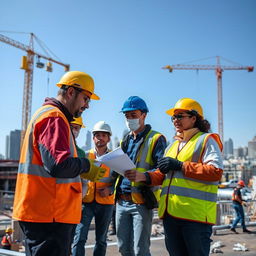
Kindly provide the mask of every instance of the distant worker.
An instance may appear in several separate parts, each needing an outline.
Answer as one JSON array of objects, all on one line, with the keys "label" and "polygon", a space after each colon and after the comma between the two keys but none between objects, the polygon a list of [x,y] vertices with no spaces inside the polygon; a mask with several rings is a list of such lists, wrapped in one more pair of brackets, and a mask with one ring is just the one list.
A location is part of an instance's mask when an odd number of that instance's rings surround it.
[{"label": "distant worker", "polygon": [[232,205],[235,211],[236,215],[236,216],[235,220],[234,220],[230,230],[235,233],[238,234],[238,233],[235,228],[240,221],[242,226],[243,232],[247,233],[251,233],[251,231],[247,229],[245,223],[245,219],[243,205],[246,206],[245,200],[242,199],[241,189],[245,187],[245,184],[243,180],[239,180],[241,181],[238,181],[237,185],[234,189],[232,196]]},{"label": "distant worker", "polygon": [[85,109],[89,108],[90,99],[100,99],[94,92],[94,81],[89,75],[83,72],[75,71],[71,71],[64,74],[57,85],[60,89],[56,98],[46,98],[43,106],[39,108],[33,116],[28,126],[23,143],[21,153],[17,178],[14,202],[13,218],[19,221],[20,226],[25,236],[25,247],[27,256],[69,256],[75,228],[76,224],[80,222],[81,214],[82,189],[80,175],[85,179],[89,179],[94,181],[99,179],[104,175],[105,170],[96,166],[92,160],[77,157],[77,152],[74,139],[71,132],[70,123],[73,119],[79,117]]},{"label": "distant worker", "polygon": [[[115,180],[109,167],[108,167],[103,164],[100,166],[105,169],[106,172],[103,178],[96,182],[88,182],[88,189],[82,204],[82,214],[81,223],[77,225],[74,239],[72,247],[72,256],[85,256],[85,244],[87,240],[89,230],[92,219],[95,218],[95,229],[96,241],[93,253],[94,256],[105,256],[107,247],[107,234],[114,206],[114,197],[113,193],[114,189],[114,182]],[[87,154],[88,158],[93,160],[109,152],[107,145],[109,143],[112,132],[109,124],[104,121],[99,121],[94,126],[92,131],[95,148],[90,150]]]},{"label": "distant worker", "polygon": [[1,243],[1,248],[9,250],[11,250],[11,246],[13,242],[12,240],[12,236],[13,230],[12,228],[8,228],[5,230],[5,234],[2,238]]},{"label": "distant worker", "polygon": [[[208,121],[204,119],[203,110],[200,104],[195,100],[188,98],[182,98],[176,103],[174,107],[165,112],[173,118],[171,118],[176,131],[175,141],[166,148],[164,157],[159,161],[158,166],[159,170],[152,172],[147,172],[153,185],[158,185],[162,184],[162,191],[158,210],[160,219],[163,219],[163,223],[165,234],[165,243],[170,256],[208,256],[209,254],[212,230],[212,225],[214,225],[216,220],[216,204],[218,187],[218,183],[221,178],[223,172],[222,153],[221,155],[222,144],[218,135],[213,133],[208,133],[210,129],[210,125]],[[147,180],[142,176],[141,178],[137,177],[136,181]]]},{"label": "distant worker", "polygon": [[[133,181],[135,170],[128,170],[124,173],[126,177],[120,176],[117,178],[116,189],[117,204],[116,205],[116,229],[119,251],[124,256],[150,256],[150,240],[154,205],[146,205],[147,201],[142,195],[142,188],[146,184]],[[149,111],[147,106],[144,100],[137,96],[130,96],[124,103],[121,111],[124,113],[126,120],[126,124],[130,132],[126,135],[121,143],[121,147],[134,163],[138,172],[143,173],[147,171],[152,172],[156,169],[157,163],[163,156],[166,145],[166,140],[164,136],[158,132],[152,130],[150,125],[145,123],[146,116]],[[160,192],[159,188],[156,187],[154,193]],[[151,194],[155,197],[152,190]]]}]

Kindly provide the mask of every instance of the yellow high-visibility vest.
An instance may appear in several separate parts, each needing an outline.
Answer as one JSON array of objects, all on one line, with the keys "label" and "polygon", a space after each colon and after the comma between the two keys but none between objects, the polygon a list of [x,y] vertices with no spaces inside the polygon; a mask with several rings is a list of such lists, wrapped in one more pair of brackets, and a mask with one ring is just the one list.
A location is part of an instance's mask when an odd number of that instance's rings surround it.
[{"label": "yellow high-visibility vest", "polygon": [[[187,220],[212,224],[216,223],[216,204],[217,198],[218,182],[209,182],[185,177],[181,171],[174,171],[167,174],[162,185],[162,190],[159,205],[159,217],[163,219],[165,212],[174,217]],[[210,137],[216,140],[221,149],[221,143],[217,134],[199,132],[193,136],[180,151],[178,149],[179,145],[179,141],[175,141],[165,152],[165,156],[175,158],[181,161],[201,162],[202,154],[204,151],[206,142]]]},{"label": "yellow high-visibility vest", "polygon": [[[155,144],[159,138],[159,137],[163,135],[153,130],[150,130],[146,136],[143,143],[140,148],[136,161],[135,166],[136,164],[136,170],[142,173],[143,173],[154,168],[154,163],[152,157],[152,155]],[[143,204],[144,203],[144,199],[141,194],[140,189],[139,187],[146,184],[140,182],[131,182],[131,189],[132,201],[135,203],[139,204]],[[157,200],[161,199],[160,198],[160,186],[155,186],[150,189],[154,192]],[[120,175],[116,181],[116,185],[119,184]]]}]

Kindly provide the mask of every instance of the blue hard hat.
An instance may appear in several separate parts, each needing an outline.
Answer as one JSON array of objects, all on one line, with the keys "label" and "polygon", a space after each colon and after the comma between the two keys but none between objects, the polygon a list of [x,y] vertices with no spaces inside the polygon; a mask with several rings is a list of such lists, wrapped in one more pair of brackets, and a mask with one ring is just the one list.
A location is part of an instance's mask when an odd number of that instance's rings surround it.
[{"label": "blue hard hat", "polygon": [[137,96],[130,96],[124,103],[121,112],[124,112],[136,110],[141,110],[143,112],[149,112],[148,108],[144,100]]}]

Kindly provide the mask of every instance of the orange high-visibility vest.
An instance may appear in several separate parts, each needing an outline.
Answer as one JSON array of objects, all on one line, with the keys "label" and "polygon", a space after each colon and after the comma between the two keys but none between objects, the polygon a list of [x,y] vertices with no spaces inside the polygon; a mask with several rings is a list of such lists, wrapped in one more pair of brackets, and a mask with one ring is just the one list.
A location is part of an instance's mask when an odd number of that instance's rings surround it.
[{"label": "orange high-visibility vest", "polygon": [[[98,189],[106,187],[110,187],[112,184],[112,180],[110,170],[110,168],[103,164],[100,166],[105,169],[106,169],[106,172],[103,178],[96,182],[89,181],[87,185],[88,185],[88,189],[86,194],[83,199],[83,202],[88,203],[95,201],[100,204],[114,204],[114,194],[104,197],[102,197],[98,191]],[[90,159],[95,159],[96,157],[93,149],[91,149],[87,155],[89,156],[86,156]]]},{"label": "orange high-visibility vest", "polygon": [[5,234],[2,239],[1,244],[3,246],[10,246],[11,244],[9,240],[10,239],[11,239],[10,235]]},{"label": "orange high-visibility vest", "polygon": [[17,220],[31,222],[41,222],[48,223],[55,222],[75,224],[80,222],[81,216],[82,189],[80,176],[73,178],[53,178],[44,168],[44,166],[35,137],[35,132],[37,125],[40,126],[42,120],[51,117],[57,117],[63,119],[67,127],[69,144],[71,154],[70,157],[77,157],[77,153],[75,145],[68,121],[64,114],[56,107],[49,105],[45,105],[38,109],[32,118],[28,126],[22,147],[16,185],[14,204],[13,218]]}]

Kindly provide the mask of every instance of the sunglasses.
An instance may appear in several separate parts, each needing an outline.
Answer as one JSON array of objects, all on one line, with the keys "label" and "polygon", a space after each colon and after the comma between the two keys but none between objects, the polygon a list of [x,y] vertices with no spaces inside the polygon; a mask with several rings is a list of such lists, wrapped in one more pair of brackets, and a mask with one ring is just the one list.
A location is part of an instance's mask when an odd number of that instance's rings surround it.
[{"label": "sunglasses", "polygon": [[83,93],[85,97],[84,98],[85,104],[89,104],[90,102],[90,98],[85,91],[79,88],[75,87],[73,87],[77,92],[82,93]]},{"label": "sunglasses", "polygon": [[189,118],[193,117],[190,115],[186,115],[186,116],[179,114],[177,115],[173,115],[171,118],[172,122],[176,120],[180,120],[178,121],[183,120],[181,119],[188,117]]}]

